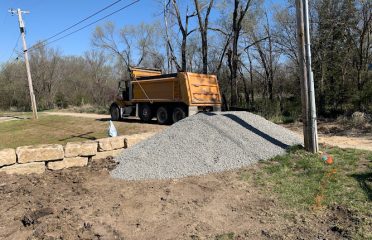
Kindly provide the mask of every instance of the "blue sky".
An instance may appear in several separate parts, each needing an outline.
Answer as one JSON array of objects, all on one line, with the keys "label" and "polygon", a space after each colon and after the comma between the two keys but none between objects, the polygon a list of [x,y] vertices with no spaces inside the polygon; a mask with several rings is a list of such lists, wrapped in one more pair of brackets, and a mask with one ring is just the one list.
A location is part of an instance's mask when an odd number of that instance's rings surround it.
[{"label": "blue sky", "polygon": [[[16,16],[11,16],[7,9],[14,8],[20,8],[23,10],[28,10],[32,13],[24,15],[24,19],[27,33],[26,37],[29,48],[36,42],[51,36],[56,33],[64,29],[115,1],[115,0],[104,1],[94,0],[61,0],[57,1],[47,0],[0,0],[0,63],[7,61],[11,55],[17,39],[19,35],[18,20]],[[136,24],[143,22],[151,22],[159,18],[161,11],[160,0],[143,0],[130,7],[96,24],[101,24],[106,21],[112,21],[119,27]],[[57,48],[65,55],[77,55],[91,48],[90,43],[91,37],[95,24],[79,32],[50,45]],[[87,24],[111,12],[124,6],[134,0],[122,0],[122,1],[79,26]],[[269,5],[273,3],[277,4],[285,0],[268,0],[265,5]],[[22,48],[21,40],[19,40],[17,49],[18,51]]]},{"label": "blue sky", "polygon": [[[0,0],[0,62],[8,61],[19,35],[18,20],[16,16],[12,16],[8,11],[9,8],[20,8],[32,12],[24,15],[24,19],[27,33],[26,37],[28,46],[30,46],[37,41],[49,37],[95,12],[115,1],[113,0],[108,1],[88,0],[63,0],[58,1],[46,0]],[[119,26],[134,24],[153,21],[159,13],[159,2],[152,0],[143,0],[130,7],[108,18],[97,24],[103,23],[108,20],[112,21]],[[74,54],[79,54],[90,48],[90,41],[95,25],[78,32],[49,46],[58,47],[62,53],[67,55]],[[115,5],[79,26],[82,26],[108,14],[132,2],[131,0],[125,0]],[[19,40],[18,49],[22,47],[21,40]]]}]

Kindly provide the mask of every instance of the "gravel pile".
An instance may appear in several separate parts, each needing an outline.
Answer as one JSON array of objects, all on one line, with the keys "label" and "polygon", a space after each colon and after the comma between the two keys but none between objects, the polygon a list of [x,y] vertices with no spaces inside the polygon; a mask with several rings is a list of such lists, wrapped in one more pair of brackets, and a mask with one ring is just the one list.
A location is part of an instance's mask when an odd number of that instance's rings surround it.
[{"label": "gravel pile", "polygon": [[116,169],[111,172],[112,177],[129,180],[178,178],[188,176],[217,172],[239,168],[261,160],[269,159],[277,155],[284,154],[286,149],[291,145],[302,144],[300,139],[292,132],[257,115],[245,112],[222,112],[206,114],[201,113],[187,118],[173,125],[162,132],[122,152],[116,159],[120,163]]}]

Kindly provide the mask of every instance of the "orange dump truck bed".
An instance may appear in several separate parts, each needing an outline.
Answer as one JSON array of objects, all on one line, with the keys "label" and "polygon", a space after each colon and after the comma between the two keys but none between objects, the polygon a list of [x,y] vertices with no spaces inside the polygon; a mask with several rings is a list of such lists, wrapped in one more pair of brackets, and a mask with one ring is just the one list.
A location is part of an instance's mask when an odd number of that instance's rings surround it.
[{"label": "orange dump truck bed", "polygon": [[157,75],[153,76],[137,77],[132,80],[133,95],[131,99],[133,103],[148,102],[181,102],[189,106],[221,106],[221,97],[216,76],[214,75],[199,74],[187,72],[180,72],[176,74]]}]

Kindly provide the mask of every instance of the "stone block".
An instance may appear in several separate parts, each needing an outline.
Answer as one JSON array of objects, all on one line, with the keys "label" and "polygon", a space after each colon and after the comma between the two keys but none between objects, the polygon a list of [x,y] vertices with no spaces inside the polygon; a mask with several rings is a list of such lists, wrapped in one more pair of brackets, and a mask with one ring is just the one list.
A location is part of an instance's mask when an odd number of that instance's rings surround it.
[{"label": "stone block", "polygon": [[109,151],[101,152],[96,152],[98,153],[94,156],[92,156],[92,159],[93,161],[105,159],[108,157],[115,157],[119,155],[122,151],[124,151],[123,147],[122,149],[118,149]]},{"label": "stone block", "polygon": [[64,153],[62,145],[56,144],[44,144],[42,145],[24,146],[16,148],[17,159],[18,157],[18,163],[26,163],[31,162],[46,161],[63,159],[64,157]]},{"label": "stone block", "polygon": [[65,151],[65,158],[75,157],[80,156],[84,157],[93,156],[97,153],[97,142],[93,141],[88,141],[86,142],[71,142],[67,143],[64,149]]},{"label": "stone block", "polygon": [[43,162],[33,162],[31,163],[20,164],[16,164],[9,166],[7,166],[0,168],[0,172],[4,172],[7,174],[41,174],[45,172],[45,163]]},{"label": "stone block", "polygon": [[96,140],[98,141],[98,151],[100,152],[109,151],[117,149],[124,148],[124,136],[119,136],[117,137],[112,137],[100,139]]},{"label": "stone block", "polygon": [[151,137],[157,133],[155,132],[149,132],[147,133],[134,134],[130,135],[124,136],[127,140],[127,146],[128,148],[133,146],[140,142],[145,140]]},{"label": "stone block", "polygon": [[63,160],[59,161],[55,161],[47,162],[47,168],[51,170],[59,170],[67,168],[76,167],[82,167],[87,165],[88,163],[88,158],[86,157],[74,157],[70,158],[64,158]]},{"label": "stone block", "polygon": [[113,156],[113,150],[109,151],[101,152],[96,152],[98,153],[94,156],[92,156],[91,160],[95,161],[98,160],[105,159],[105,158]]},{"label": "stone block", "polygon": [[11,165],[16,163],[16,154],[14,149],[11,149],[7,148],[9,149],[4,149],[0,150],[0,167],[8,165]]}]

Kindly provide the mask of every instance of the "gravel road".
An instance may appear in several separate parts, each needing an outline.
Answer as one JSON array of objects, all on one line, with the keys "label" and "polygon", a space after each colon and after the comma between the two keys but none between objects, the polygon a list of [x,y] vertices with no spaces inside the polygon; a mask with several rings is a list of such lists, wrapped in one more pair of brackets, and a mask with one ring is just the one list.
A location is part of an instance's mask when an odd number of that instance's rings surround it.
[{"label": "gravel road", "polygon": [[168,179],[224,171],[243,167],[261,160],[269,159],[277,155],[284,154],[287,148],[292,145],[301,144],[301,141],[296,134],[257,115],[245,112],[224,112],[222,113],[198,114],[187,118],[173,125],[164,131],[144,141],[125,151],[115,159],[121,163],[111,174],[114,178],[131,180],[152,179]]}]

